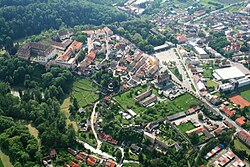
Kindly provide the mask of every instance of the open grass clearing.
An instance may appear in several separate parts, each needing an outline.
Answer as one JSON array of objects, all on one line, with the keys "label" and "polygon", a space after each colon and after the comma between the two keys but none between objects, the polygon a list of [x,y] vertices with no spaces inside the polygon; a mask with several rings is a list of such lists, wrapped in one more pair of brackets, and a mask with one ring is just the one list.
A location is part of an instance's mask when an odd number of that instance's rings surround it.
[{"label": "open grass clearing", "polygon": [[219,84],[212,80],[208,78],[206,78],[208,88],[209,87],[213,87],[217,88],[219,85]]},{"label": "open grass clearing", "polygon": [[26,126],[28,129],[30,134],[35,137],[38,143],[39,149],[40,151],[41,141],[39,137],[39,131],[34,127],[33,127],[31,123],[29,124],[26,125]]},{"label": "open grass clearing", "polygon": [[177,126],[178,129],[184,134],[186,134],[186,130],[187,131],[194,129],[196,127],[190,122],[186,122],[188,123],[183,123]]},{"label": "open grass clearing", "polygon": [[4,153],[0,150],[0,160],[2,161],[2,165],[5,167],[13,167],[13,165],[11,164],[9,156]]},{"label": "open grass clearing", "polygon": [[178,97],[172,101],[171,101],[168,103],[172,102],[173,104],[173,105],[181,107],[183,110],[187,110],[191,107],[189,106],[193,104],[191,103],[195,103],[198,102],[198,99],[191,95],[187,93],[184,94]]},{"label": "open grass clearing", "polygon": [[72,124],[76,132],[77,130],[78,132],[78,127],[76,122],[71,120],[70,116],[69,107],[71,103],[70,100],[69,96],[68,98],[66,98],[61,106],[60,111],[64,113],[66,117],[66,125],[69,126],[67,125]]}]

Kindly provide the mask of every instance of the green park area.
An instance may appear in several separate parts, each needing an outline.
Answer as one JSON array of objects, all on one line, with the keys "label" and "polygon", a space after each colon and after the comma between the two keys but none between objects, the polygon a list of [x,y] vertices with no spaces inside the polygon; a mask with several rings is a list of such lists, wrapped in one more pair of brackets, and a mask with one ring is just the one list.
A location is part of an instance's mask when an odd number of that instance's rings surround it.
[{"label": "green park area", "polygon": [[217,88],[219,84],[212,80],[208,78],[205,80],[207,81],[207,85],[208,87],[212,87]]},{"label": "green park area", "polygon": [[238,139],[235,139],[234,142],[235,149],[241,151],[246,151],[246,153],[249,157],[250,155],[250,149]]},{"label": "green park area", "polygon": [[98,100],[99,96],[98,92],[97,94],[98,88],[98,87],[95,83],[88,79],[80,79],[76,81],[75,81],[73,85],[72,92],[72,96],[76,98],[80,106],[80,107],[84,107]]},{"label": "green park area", "polygon": [[178,97],[172,101],[170,101],[166,104],[172,106],[173,110],[175,107],[177,111],[181,109],[183,111],[187,110],[194,104],[198,103],[199,101],[198,99],[191,95],[187,93],[184,94]]},{"label": "green park area", "polygon": [[194,129],[196,127],[190,122],[186,122],[188,123],[183,123],[177,126],[178,129],[184,134],[186,134],[186,130],[187,131]]}]

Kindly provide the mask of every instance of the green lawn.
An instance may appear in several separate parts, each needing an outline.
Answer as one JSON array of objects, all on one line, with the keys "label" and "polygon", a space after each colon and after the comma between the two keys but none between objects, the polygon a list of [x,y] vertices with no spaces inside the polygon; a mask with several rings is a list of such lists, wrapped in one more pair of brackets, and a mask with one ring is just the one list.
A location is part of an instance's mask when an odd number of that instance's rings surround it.
[{"label": "green lawn", "polygon": [[213,81],[208,78],[206,78],[207,82],[207,86],[209,87],[213,87],[217,88],[219,84]]},{"label": "green lawn", "polygon": [[247,90],[243,90],[245,91],[240,92],[240,95],[245,99],[250,102],[250,88]]},{"label": "green lawn", "polygon": [[126,110],[130,108],[134,111],[134,112],[139,113],[146,109],[145,108],[137,104],[136,105],[136,100],[134,99],[136,96],[136,92],[140,91],[142,93],[146,91],[148,87],[147,86],[141,87],[143,86],[138,86],[138,87],[130,89],[130,90],[116,96],[115,97],[115,98]]},{"label": "green lawn", "polygon": [[239,150],[246,151],[246,152],[248,155],[249,157],[250,155],[250,149],[238,139],[235,139],[234,142],[235,149]]},{"label": "green lawn", "polygon": [[74,81],[72,95],[76,98],[78,102],[81,107],[84,107],[92,103],[93,103],[98,100],[99,96],[96,92],[98,90],[98,86],[90,80],[88,79],[80,79],[75,82]]},{"label": "green lawn", "polygon": [[186,122],[188,123],[183,123],[177,126],[177,127],[185,136],[186,132],[187,131],[194,129],[196,127],[190,122]]},{"label": "green lawn", "polygon": [[182,110],[187,110],[189,109],[191,104],[194,102],[198,102],[198,99],[191,95],[187,93],[184,94],[178,97],[172,101],[170,102],[172,102],[174,106],[178,107],[178,106],[182,108],[184,109]]}]

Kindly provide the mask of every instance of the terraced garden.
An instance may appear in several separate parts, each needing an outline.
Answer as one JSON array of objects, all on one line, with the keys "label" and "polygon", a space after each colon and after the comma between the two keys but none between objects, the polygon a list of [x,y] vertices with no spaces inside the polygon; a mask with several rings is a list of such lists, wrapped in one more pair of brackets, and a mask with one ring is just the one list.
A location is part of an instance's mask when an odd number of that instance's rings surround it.
[{"label": "terraced garden", "polygon": [[78,79],[73,85],[73,87],[72,96],[76,98],[80,106],[80,107],[84,107],[88,105],[93,103],[98,100],[99,96],[97,92],[98,90],[98,86],[90,80],[88,79]]}]

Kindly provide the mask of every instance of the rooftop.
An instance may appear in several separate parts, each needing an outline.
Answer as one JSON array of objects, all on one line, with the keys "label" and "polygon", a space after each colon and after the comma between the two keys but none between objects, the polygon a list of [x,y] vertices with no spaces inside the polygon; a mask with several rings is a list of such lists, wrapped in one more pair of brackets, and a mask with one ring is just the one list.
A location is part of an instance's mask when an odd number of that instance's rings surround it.
[{"label": "rooftop", "polygon": [[244,73],[241,72],[238,68],[234,66],[234,67],[223,68],[215,70],[214,71],[213,76],[218,80],[226,80],[236,78],[240,78],[245,76]]}]

